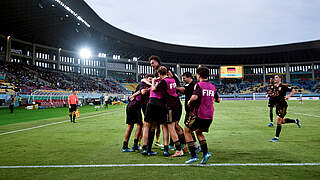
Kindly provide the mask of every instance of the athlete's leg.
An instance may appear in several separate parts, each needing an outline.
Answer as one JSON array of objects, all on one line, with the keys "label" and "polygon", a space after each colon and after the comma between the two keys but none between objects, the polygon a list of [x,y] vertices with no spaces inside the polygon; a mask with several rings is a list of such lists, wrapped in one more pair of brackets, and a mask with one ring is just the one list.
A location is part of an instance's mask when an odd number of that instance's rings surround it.
[{"label": "athlete's leg", "polygon": [[285,123],[283,118],[282,118],[278,116],[277,115],[276,121],[277,119],[277,123],[276,136],[274,137],[279,138],[281,132],[282,124],[284,124]]},{"label": "athlete's leg", "polygon": [[155,134],[155,130],[157,126],[157,122],[152,122],[150,127],[149,130],[148,138],[147,147],[148,153],[151,152],[152,147],[154,139]]},{"label": "athlete's leg", "polygon": [[269,113],[270,117],[270,122],[273,122],[273,107],[269,107],[270,109]]},{"label": "athlete's leg", "polygon": [[193,131],[189,128],[186,126],[185,125],[184,130],[185,138],[188,145],[189,151],[191,153],[191,157],[188,161],[184,162],[187,163],[187,164],[195,162],[199,160],[196,154],[195,142],[194,141],[192,137],[192,135]]},{"label": "athlete's leg", "polygon": [[137,126],[135,134],[134,141],[133,150],[138,150],[138,145],[139,139],[141,135],[142,129],[142,123],[137,123]]},{"label": "athlete's leg", "polygon": [[139,139],[140,135],[141,135],[142,129],[143,124],[141,123],[137,123],[137,126],[135,134],[135,139]]},{"label": "athlete's leg", "polygon": [[170,155],[168,151],[169,149],[168,150],[169,136],[168,127],[166,123],[163,123],[162,126],[163,137],[164,149],[164,156],[168,156]]},{"label": "athlete's leg", "polygon": [[180,143],[184,145],[186,144],[184,133],[183,128],[178,124],[180,123],[176,121],[175,124],[175,129],[177,133]]},{"label": "athlete's leg", "polygon": [[204,137],[203,133],[198,129],[195,131],[200,144],[201,148],[203,152],[203,154],[207,154],[208,150],[208,149],[205,136]]},{"label": "athlete's leg", "polygon": [[160,128],[160,124],[158,124],[156,130],[156,140],[155,145],[159,146],[160,145],[159,141],[160,139],[161,129]]},{"label": "athlete's leg", "polygon": [[73,111],[73,123],[75,123],[75,121],[76,111]]},{"label": "athlete's leg", "polygon": [[168,128],[170,133],[170,135],[176,147],[176,150],[180,151],[181,149],[180,143],[177,133],[175,129],[175,122],[170,123],[168,124]]},{"label": "athlete's leg", "polygon": [[147,150],[147,146],[148,140],[149,130],[151,125],[150,123],[145,121],[143,124],[143,138],[142,136],[143,144],[143,150]]},{"label": "athlete's leg", "polygon": [[125,131],[123,144],[122,151],[124,152],[128,152],[128,142],[130,138],[132,130],[133,130],[133,126],[135,125],[128,124],[126,131]]}]

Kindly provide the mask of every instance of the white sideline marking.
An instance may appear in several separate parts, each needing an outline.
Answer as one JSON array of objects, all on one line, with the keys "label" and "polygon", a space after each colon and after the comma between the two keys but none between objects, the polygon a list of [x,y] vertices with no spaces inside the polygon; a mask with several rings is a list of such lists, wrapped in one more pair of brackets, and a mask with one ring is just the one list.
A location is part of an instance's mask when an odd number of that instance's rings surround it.
[{"label": "white sideline marking", "polygon": [[[14,133],[19,132],[30,130],[44,127],[48,126],[62,123],[71,121],[69,120],[63,120],[65,121],[56,122],[42,125],[29,128],[22,129],[18,130],[12,131],[1,133],[0,132],[0,136],[3,135],[10,134]],[[113,113],[114,111],[110,112],[107,112],[103,113],[90,116],[89,116],[82,118],[78,118],[81,119],[85,119],[97,116],[101,116],[101,115]]]},{"label": "white sideline marking", "polygon": [[1,135],[11,134],[13,133],[25,131],[39,128],[48,126],[62,123],[67,121],[69,120],[65,120],[65,121],[56,122],[54,123],[46,124],[42,125],[29,128],[22,129],[13,131],[5,132],[0,134]]},{"label": "white sideline marking", "polygon": [[310,114],[298,113],[293,113],[295,114],[308,116],[315,117],[320,117],[320,116]]},{"label": "white sideline marking", "polygon": [[26,166],[0,166],[0,169],[8,169],[27,168],[86,168],[107,167],[176,167],[197,166],[320,166],[320,163],[222,163],[220,164],[111,164],[91,165],[46,165]]}]

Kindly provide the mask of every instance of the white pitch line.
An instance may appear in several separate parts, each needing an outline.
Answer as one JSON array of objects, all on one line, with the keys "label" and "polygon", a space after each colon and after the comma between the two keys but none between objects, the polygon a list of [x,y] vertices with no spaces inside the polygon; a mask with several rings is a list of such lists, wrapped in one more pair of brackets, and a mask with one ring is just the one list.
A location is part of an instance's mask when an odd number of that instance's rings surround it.
[{"label": "white pitch line", "polygon": [[9,169],[28,168],[87,168],[108,167],[179,167],[200,166],[320,166],[320,163],[219,163],[217,164],[111,164],[91,165],[46,165],[26,166],[0,166],[0,169]]},{"label": "white pitch line", "polygon": [[319,119],[320,116],[310,114],[300,113],[293,113],[295,114],[309,116],[314,117],[318,117]]},{"label": "white pitch line", "polygon": [[11,134],[13,133],[25,131],[39,128],[48,126],[62,123],[69,121],[67,120],[58,122],[47,124],[42,125],[29,128],[22,129],[18,130],[12,131],[1,133],[0,132],[0,136],[2,135]]},{"label": "white pitch line", "polygon": [[[66,121],[62,121],[46,124],[42,125],[29,128],[22,129],[18,130],[12,131],[1,133],[0,132],[0,136],[3,135],[10,134],[14,133],[19,132],[30,130],[44,127],[53,125],[62,123],[67,122],[69,122],[69,120],[64,120]],[[78,119],[85,119],[93,117],[100,116],[106,114],[114,113],[114,111],[110,112],[106,112],[101,114],[98,114],[86,117],[80,118]]]}]

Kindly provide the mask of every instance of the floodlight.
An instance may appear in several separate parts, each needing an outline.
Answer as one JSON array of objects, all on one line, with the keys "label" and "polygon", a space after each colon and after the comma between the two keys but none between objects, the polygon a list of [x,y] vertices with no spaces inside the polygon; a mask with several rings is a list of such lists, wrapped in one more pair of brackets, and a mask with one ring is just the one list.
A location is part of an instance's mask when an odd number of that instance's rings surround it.
[{"label": "floodlight", "polygon": [[91,53],[90,49],[84,48],[80,50],[80,57],[86,59],[90,58],[91,57]]}]

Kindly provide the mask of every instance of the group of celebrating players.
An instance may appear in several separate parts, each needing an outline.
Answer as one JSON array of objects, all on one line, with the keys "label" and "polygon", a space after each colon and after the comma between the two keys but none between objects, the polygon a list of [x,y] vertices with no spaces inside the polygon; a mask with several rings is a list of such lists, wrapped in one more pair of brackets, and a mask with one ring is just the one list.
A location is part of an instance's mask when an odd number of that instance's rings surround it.
[{"label": "group of celebrating players", "polygon": [[[142,150],[141,154],[146,155],[155,155],[158,153],[151,151],[156,128],[161,125],[163,136],[163,156],[179,157],[184,155],[188,146],[191,157],[186,163],[191,163],[199,160],[195,152],[200,149],[196,140],[194,133],[196,133],[203,155],[202,164],[205,164],[211,156],[208,150],[206,139],[202,132],[208,132],[213,119],[213,113],[214,111],[213,102],[220,102],[215,86],[208,81],[209,71],[207,67],[202,66],[197,69],[197,76],[198,82],[192,81],[192,73],[183,73],[183,79],[187,85],[181,87],[177,76],[168,68],[162,65],[159,56],[150,56],[149,61],[155,72],[153,75],[149,74],[140,82],[135,92],[131,97],[126,109],[128,126],[125,133],[122,152],[130,152],[139,150],[138,141],[142,138]],[[178,93],[185,94],[185,107],[186,115],[183,129],[179,124],[182,113],[182,105]],[[128,148],[128,142],[135,123],[138,126],[135,133],[133,149]],[[175,153],[171,155],[169,152],[169,138],[175,147]],[[142,118],[141,109],[144,114],[144,120],[142,123]]]},{"label": "group of celebrating players", "polygon": [[[185,85],[181,87],[177,76],[168,68],[162,65],[159,56],[150,56],[149,61],[154,70],[154,74],[148,74],[141,80],[135,92],[131,97],[126,109],[126,121],[127,127],[124,137],[122,152],[131,152],[138,151],[140,140],[142,140],[142,150],[141,154],[148,156],[158,154],[152,151],[152,146],[155,134],[155,129],[161,125],[163,136],[163,156],[179,157],[184,155],[188,149],[192,157],[184,163],[188,164],[199,161],[197,154],[200,150],[204,153],[201,164],[206,164],[211,156],[208,149],[206,138],[202,132],[208,132],[213,119],[214,109],[214,102],[219,103],[220,99],[217,93],[216,87],[208,81],[209,73],[209,69],[204,66],[198,67],[196,71],[197,81],[193,81],[191,73],[187,72],[182,75]],[[293,88],[281,83],[281,75],[276,75],[270,85],[268,94],[269,98],[269,107],[276,106],[277,120],[276,137],[269,141],[274,142],[279,141],[279,136],[281,129],[281,124],[288,123],[296,123],[300,128],[301,126],[299,119],[294,120],[287,118],[283,118],[286,114],[287,104],[286,100],[292,96],[295,92]],[[185,112],[184,129],[179,124],[182,113],[182,106],[178,94],[185,94]],[[135,124],[137,125],[132,149],[128,147],[128,142]],[[173,144],[176,150],[174,154],[169,154],[169,139],[171,144]],[[141,109],[144,115],[144,121],[142,121]],[[291,92],[287,97],[286,92]]]}]

